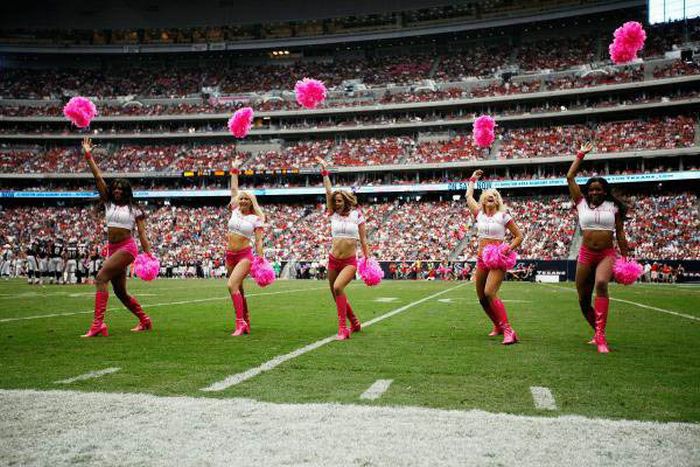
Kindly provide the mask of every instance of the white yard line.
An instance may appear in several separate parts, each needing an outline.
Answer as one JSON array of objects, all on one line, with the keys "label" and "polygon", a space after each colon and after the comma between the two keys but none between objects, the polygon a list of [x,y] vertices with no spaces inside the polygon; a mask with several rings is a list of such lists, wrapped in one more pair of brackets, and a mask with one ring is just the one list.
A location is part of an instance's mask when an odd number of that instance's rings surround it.
[{"label": "white yard line", "polygon": [[643,308],[661,312],[680,317],[696,321],[700,321],[700,318],[695,316],[690,315],[673,311],[651,306],[627,300],[614,298],[610,298],[610,300],[634,305]]},{"label": "white yard line", "polygon": [[536,408],[542,410],[549,410],[556,411],[557,409],[556,403],[554,397],[549,388],[533,386],[529,388],[532,395],[534,403]]},{"label": "white yard line", "polygon": [[[147,310],[151,308],[174,305],[180,305],[223,300],[232,300],[227,296],[222,297],[213,297],[209,298],[169,302],[150,304],[141,304]],[[92,314],[93,310],[87,311],[72,312],[60,313],[55,313],[51,314],[9,318],[0,319],[0,323],[17,321],[38,319],[62,316],[69,316],[81,314]],[[264,296],[315,290],[324,290],[329,287],[318,287],[314,288],[292,289],[283,291],[254,293],[246,294],[246,297]],[[113,311],[120,310],[124,307],[112,307],[106,311]],[[114,298],[113,294],[110,294],[110,298]]]},{"label": "white yard line", "polygon": [[[235,385],[248,380],[262,373],[273,369],[285,362],[291,360],[325,345],[336,340],[335,335],[324,338],[286,354],[280,355],[258,366],[240,373],[235,374],[201,389],[201,391],[212,392],[221,391]],[[381,321],[434,298],[454,290],[467,284],[461,284],[431,295],[403,306],[379,316],[362,324],[363,329]]]},{"label": "white yard line", "polygon": [[360,395],[360,399],[375,400],[382,396],[389,388],[393,381],[392,379],[384,380],[380,379],[371,385],[365,392]]},{"label": "white yard line", "polygon": [[104,369],[90,372],[71,378],[54,382],[54,384],[69,384],[74,382],[97,378],[120,371],[120,368],[108,368]]},{"label": "white yard line", "polygon": [[294,465],[410,465],[429,466],[500,465],[537,466],[562,465],[650,465],[667,466],[700,465],[700,425],[689,423],[665,423],[568,416],[523,416],[474,410],[445,410],[424,408],[320,403],[312,404],[274,404],[245,399],[224,399],[62,391],[0,390],[0,407],[4,419],[0,426],[0,457],[4,465]]},{"label": "white yard line", "polygon": [[[610,297],[609,299],[612,301],[624,303],[634,305],[639,307],[656,311],[696,321],[700,321],[700,317],[690,315],[647,305],[627,300]],[[559,286],[548,284],[543,284],[549,287],[565,290],[571,292],[576,293],[575,289]]]}]

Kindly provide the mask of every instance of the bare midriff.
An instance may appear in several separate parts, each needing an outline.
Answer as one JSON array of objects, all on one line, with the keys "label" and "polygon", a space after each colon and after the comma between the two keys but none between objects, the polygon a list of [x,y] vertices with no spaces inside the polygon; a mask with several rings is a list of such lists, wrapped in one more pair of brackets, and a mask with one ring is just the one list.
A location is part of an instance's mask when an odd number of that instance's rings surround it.
[{"label": "bare midriff", "polygon": [[238,251],[246,248],[251,246],[250,240],[244,236],[237,234],[228,232],[227,237],[227,250],[232,251]]},{"label": "bare midriff", "polygon": [[108,238],[109,242],[114,244],[122,242],[128,239],[131,235],[131,230],[123,228],[117,227],[108,227]]},{"label": "bare midriff", "polygon": [[344,259],[356,256],[357,239],[348,238],[334,238],[332,244],[331,254],[338,259]]},{"label": "bare midriff", "polygon": [[613,232],[605,230],[583,230],[583,245],[592,250],[599,251],[613,247]]}]

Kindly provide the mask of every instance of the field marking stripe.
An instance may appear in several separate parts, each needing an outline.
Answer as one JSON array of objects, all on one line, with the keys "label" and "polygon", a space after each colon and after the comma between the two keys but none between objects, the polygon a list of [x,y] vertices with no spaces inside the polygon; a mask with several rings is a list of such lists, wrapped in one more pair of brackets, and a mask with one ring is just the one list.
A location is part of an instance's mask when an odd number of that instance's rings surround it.
[{"label": "field marking stripe", "polygon": [[[89,314],[95,312],[92,310],[87,311],[71,312],[31,316],[0,319],[0,323],[16,321],[38,319],[62,316],[69,316],[81,314]],[[221,300],[230,300],[230,297],[213,297],[211,298],[199,299],[161,303],[149,304],[142,304],[142,307],[146,308],[150,308],[173,305],[179,305],[196,303]],[[246,297],[263,296],[314,290],[323,290],[328,287],[317,287],[315,288],[292,289],[283,291],[255,293],[247,294]],[[121,310],[123,307],[113,307],[106,310],[111,311]]]},{"label": "field marking stripe", "polygon": [[380,379],[371,385],[365,392],[360,395],[360,399],[375,400],[382,396],[389,388],[393,381],[390,379],[386,380]]},{"label": "field marking stripe", "polygon": [[685,318],[697,321],[700,321],[700,318],[690,315],[660,308],[647,305],[643,304],[622,299],[611,298],[611,300],[624,303],[635,305],[639,307],[653,310]]},{"label": "field marking stripe", "polygon": [[[633,305],[640,307],[684,318],[697,321],[700,321],[699,317],[677,312],[656,307],[635,302],[627,300],[610,297],[609,296],[609,300]],[[547,286],[569,291],[576,293],[576,290],[570,288],[548,284],[543,284]]]},{"label": "field marking stripe", "polygon": [[54,382],[54,384],[69,384],[77,381],[81,381],[89,379],[93,379],[120,371],[120,368],[114,367],[90,372],[71,378]]},{"label": "field marking stripe", "polygon": [[543,387],[534,386],[529,388],[532,395],[535,406],[535,408],[543,410],[557,410],[556,403],[554,397],[549,388]]},{"label": "field marking stripe", "polygon": [[[334,335],[320,340],[295,350],[289,353],[278,356],[258,366],[237,374],[232,375],[220,381],[219,381],[199,390],[207,392],[214,392],[223,390],[252,378],[262,373],[273,369],[281,364],[325,345],[336,340],[336,336]],[[362,324],[363,329],[386,319],[422,303],[466,285],[466,282],[454,287],[444,290],[398,308]]]}]

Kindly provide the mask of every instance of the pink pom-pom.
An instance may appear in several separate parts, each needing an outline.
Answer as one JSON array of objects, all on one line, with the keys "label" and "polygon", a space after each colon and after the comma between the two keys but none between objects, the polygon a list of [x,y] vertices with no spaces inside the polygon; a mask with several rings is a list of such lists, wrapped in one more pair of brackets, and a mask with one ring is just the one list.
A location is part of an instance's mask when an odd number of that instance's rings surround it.
[{"label": "pink pom-pom", "polygon": [[487,267],[491,269],[497,269],[508,270],[513,268],[517,261],[517,254],[514,252],[509,250],[509,246],[505,243],[499,244],[490,244],[484,247],[482,254],[482,260]]},{"label": "pink pom-pom", "polygon": [[643,272],[643,268],[639,263],[634,260],[628,260],[625,258],[621,257],[616,259],[613,267],[613,271],[616,282],[625,285],[630,285],[637,281]]},{"label": "pink pom-pom", "polygon": [[637,51],[643,48],[647,35],[641,23],[634,21],[630,21],[625,23],[614,32],[614,40],[619,43],[630,49]]},{"label": "pink pom-pom", "polygon": [[611,60],[617,65],[628,63],[635,60],[637,57],[637,51],[633,49],[628,48],[623,45],[615,43],[611,43],[609,47],[609,51]]},{"label": "pink pom-pom", "polygon": [[275,281],[275,273],[271,265],[265,258],[256,256],[252,262],[250,274],[258,286],[265,287],[271,284]]},{"label": "pink pom-pom", "polygon": [[374,286],[379,284],[384,276],[384,272],[377,261],[373,258],[362,258],[358,265],[358,271],[362,280],[364,281],[367,286]]},{"label": "pink pom-pom", "polygon": [[491,117],[487,115],[482,115],[475,119],[473,126],[474,130],[483,130],[494,131],[496,125],[495,120]]},{"label": "pink pom-pom", "polygon": [[84,128],[88,126],[93,118],[97,115],[97,110],[95,105],[87,98],[81,96],[77,96],[70,99],[68,103],[64,106],[63,111],[64,115],[78,128]]},{"label": "pink pom-pom", "polygon": [[496,124],[495,121],[491,116],[483,115],[475,119],[473,126],[473,137],[476,145],[483,148],[488,147],[492,144],[495,139],[495,128]]},{"label": "pink pom-pom", "polygon": [[495,139],[495,132],[487,130],[475,130],[473,134],[475,144],[480,147],[485,148],[491,146]]},{"label": "pink pom-pom", "polygon": [[305,108],[310,109],[316,108],[318,104],[322,103],[326,98],[327,94],[327,90],[323,82],[315,79],[305,78],[302,80],[297,82],[295,86],[296,101]]},{"label": "pink pom-pom", "polygon": [[252,126],[254,113],[252,107],[243,107],[235,112],[228,122],[228,127],[231,134],[237,138],[243,138],[247,136]]},{"label": "pink pom-pom", "polygon": [[160,269],[160,263],[158,259],[147,253],[143,253],[138,255],[134,263],[134,272],[139,278],[145,281],[150,281],[154,279],[158,276]]},{"label": "pink pom-pom", "polygon": [[614,31],[614,41],[609,45],[609,52],[611,60],[616,64],[623,64],[637,59],[637,52],[643,48],[646,37],[646,33],[639,22],[630,21],[625,23]]}]

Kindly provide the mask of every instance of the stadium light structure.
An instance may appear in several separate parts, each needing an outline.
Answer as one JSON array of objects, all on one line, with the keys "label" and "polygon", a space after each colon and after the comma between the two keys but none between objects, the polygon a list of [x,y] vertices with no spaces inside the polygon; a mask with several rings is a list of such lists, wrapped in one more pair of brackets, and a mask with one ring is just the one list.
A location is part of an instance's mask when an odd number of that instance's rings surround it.
[{"label": "stadium light structure", "polygon": [[648,5],[649,23],[653,24],[683,20],[700,17],[700,1],[696,0],[649,0]]}]

